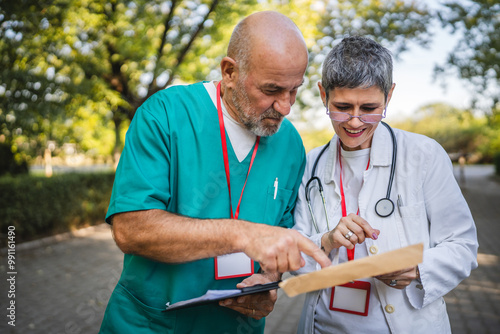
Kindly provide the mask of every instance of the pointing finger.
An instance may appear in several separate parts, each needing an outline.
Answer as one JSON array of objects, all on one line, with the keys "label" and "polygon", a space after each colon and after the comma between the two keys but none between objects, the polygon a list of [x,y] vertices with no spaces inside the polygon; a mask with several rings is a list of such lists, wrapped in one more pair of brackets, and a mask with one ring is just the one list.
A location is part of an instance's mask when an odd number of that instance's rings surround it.
[{"label": "pointing finger", "polygon": [[310,256],[320,264],[322,268],[323,268],[327,267],[331,265],[331,261],[330,260],[326,255],[318,246],[308,239],[304,237],[303,237],[299,240],[298,247],[299,245],[299,250]]}]

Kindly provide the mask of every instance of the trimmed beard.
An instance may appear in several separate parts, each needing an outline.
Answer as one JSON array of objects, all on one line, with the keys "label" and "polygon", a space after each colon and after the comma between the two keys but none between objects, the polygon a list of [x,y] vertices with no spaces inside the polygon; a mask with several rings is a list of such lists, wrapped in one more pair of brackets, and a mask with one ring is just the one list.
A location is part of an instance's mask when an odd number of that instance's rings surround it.
[{"label": "trimmed beard", "polygon": [[[257,116],[254,109],[251,105],[248,95],[244,88],[243,81],[239,79],[232,95],[232,101],[239,118],[239,120],[246,128],[257,136],[265,137],[274,135],[280,129],[284,116],[271,107],[261,114]],[[274,124],[268,125],[264,124],[265,120],[269,118],[279,120],[279,124]]]}]

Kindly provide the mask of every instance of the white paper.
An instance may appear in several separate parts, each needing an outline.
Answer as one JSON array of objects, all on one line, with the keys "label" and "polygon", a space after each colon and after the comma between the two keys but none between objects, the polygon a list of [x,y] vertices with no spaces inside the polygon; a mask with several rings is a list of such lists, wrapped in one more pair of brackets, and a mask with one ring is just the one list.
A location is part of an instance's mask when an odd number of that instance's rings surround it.
[{"label": "white paper", "polygon": [[252,274],[252,261],[244,252],[240,252],[221,256],[217,256],[217,277],[219,278],[232,277]]}]

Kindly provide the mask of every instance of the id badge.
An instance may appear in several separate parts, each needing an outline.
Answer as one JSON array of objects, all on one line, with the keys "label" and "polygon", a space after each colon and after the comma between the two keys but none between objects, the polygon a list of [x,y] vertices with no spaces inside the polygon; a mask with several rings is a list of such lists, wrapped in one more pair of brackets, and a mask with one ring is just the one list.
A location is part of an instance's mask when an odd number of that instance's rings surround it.
[{"label": "id badge", "polygon": [[215,264],[215,279],[217,280],[224,279],[247,276],[254,274],[254,261],[248,257],[245,253],[239,252],[216,257],[214,260]]},{"label": "id badge", "polygon": [[371,284],[370,282],[360,281],[355,281],[343,285],[332,287],[330,306],[330,310],[354,314],[363,316],[367,316],[368,312]]}]

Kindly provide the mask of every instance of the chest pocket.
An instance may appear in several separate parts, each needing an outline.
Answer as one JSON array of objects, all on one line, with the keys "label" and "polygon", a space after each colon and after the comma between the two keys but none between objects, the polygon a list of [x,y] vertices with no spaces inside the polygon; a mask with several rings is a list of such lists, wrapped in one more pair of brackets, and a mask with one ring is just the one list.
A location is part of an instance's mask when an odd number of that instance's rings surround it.
[{"label": "chest pocket", "polygon": [[265,209],[264,213],[265,215],[264,220],[266,224],[271,225],[278,225],[282,219],[286,221],[292,218],[291,212],[287,213],[287,216],[283,216],[285,212],[288,203],[292,194],[292,190],[287,189],[283,188],[278,188],[276,194],[276,198],[274,197],[275,193],[275,189],[274,186],[268,186],[266,194]]},{"label": "chest pocket", "polygon": [[400,236],[404,235],[408,244],[412,244],[424,241],[428,240],[422,240],[422,234],[424,233],[428,235],[428,230],[422,232],[421,229],[426,227],[425,221],[425,204],[422,202],[414,204],[400,207],[399,206],[396,218],[397,222],[397,226]]},{"label": "chest pocket", "polygon": [[399,208],[401,216],[403,223],[408,224],[416,224],[422,216],[425,211],[425,207],[423,201],[422,203],[412,204],[414,205],[400,206]]}]

